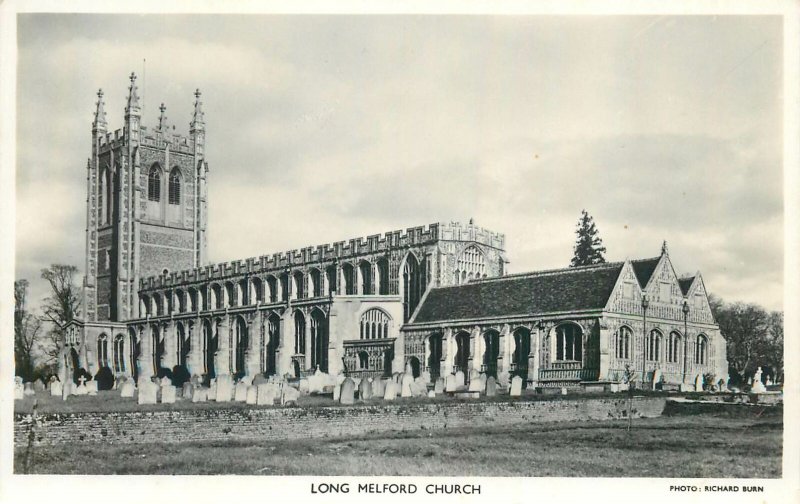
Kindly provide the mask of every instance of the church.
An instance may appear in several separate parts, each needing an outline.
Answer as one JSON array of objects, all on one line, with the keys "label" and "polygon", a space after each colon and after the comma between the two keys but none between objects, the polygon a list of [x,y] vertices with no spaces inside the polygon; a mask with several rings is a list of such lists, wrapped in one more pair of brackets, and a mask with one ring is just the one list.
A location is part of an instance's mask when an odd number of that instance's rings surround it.
[{"label": "church", "polygon": [[526,386],[541,388],[586,388],[618,383],[627,375],[638,381],[679,386],[709,385],[727,379],[726,343],[712,316],[702,275],[677,277],[665,243],[656,257],[509,275],[504,235],[472,223],[443,222],[212,265],[207,260],[207,237],[209,165],[205,155],[205,125],[200,90],[196,91],[188,136],[168,127],[163,104],[155,127],[143,126],[135,74],[131,74],[123,127],[109,132],[101,89],[92,126],[92,152],[87,164],[86,252],[82,318],[67,325],[59,362],[62,381],[82,368],[94,375],[105,367],[118,377],[146,378],[179,372],[207,380],[222,375],[251,378],[258,374],[298,378],[318,371],[358,378],[387,376],[407,369],[429,381],[461,371],[466,382],[483,373],[505,383],[519,375]]}]

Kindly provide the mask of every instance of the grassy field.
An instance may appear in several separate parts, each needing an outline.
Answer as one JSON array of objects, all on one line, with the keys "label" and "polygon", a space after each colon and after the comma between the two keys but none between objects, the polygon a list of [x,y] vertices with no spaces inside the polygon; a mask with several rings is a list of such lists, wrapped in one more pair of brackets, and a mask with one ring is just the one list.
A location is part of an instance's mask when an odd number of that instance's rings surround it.
[{"label": "grassy field", "polygon": [[[77,445],[36,448],[30,472],[64,474],[230,474],[253,475],[441,475],[604,477],[781,477],[783,423],[781,407],[768,408],[738,405],[670,404],[663,417],[635,420],[633,431],[626,433],[626,422],[598,421],[522,425],[511,428],[484,428],[385,434],[349,439],[266,442],[199,442],[180,445],[163,443],[109,446],[90,443]],[[15,472],[23,472],[24,449],[16,449]]]}]

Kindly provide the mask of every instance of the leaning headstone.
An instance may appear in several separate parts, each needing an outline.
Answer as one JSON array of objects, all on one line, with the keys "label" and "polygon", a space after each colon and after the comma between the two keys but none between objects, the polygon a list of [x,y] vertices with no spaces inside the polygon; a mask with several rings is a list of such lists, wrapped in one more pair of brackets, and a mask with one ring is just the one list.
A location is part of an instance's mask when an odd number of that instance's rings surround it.
[{"label": "leaning headstone", "polygon": [[392,379],[387,382],[385,387],[384,396],[384,400],[391,401],[395,399],[397,395],[398,391],[398,386],[396,382]]},{"label": "leaning headstone", "polygon": [[144,404],[157,404],[157,398],[158,386],[149,380],[141,377],[139,380],[137,403],[141,405]]},{"label": "leaning headstone", "polygon": [[57,381],[52,381],[50,384],[50,392],[51,396],[60,396],[62,392],[62,384],[61,382],[56,380]]},{"label": "leaning headstone", "polygon": [[462,389],[464,388],[465,380],[465,376],[463,372],[459,370],[455,374],[455,378],[456,390]]},{"label": "leaning headstone", "polygon": [[445,381],[443,377],[438,377],[434,385],[434,391],[436,395],[439,395],[443,393],[445,389]]},{"label": "leaning headstone", "polygon": [[120,389],[120,397],[125,398],[133,398],[135,391],[135,383],[131,380],[126,380],[122,385]]},{"label": "leaning headstone", "polygon": [[281,404],[285,406],[291,404],[296,405],[300,395],[299,391],[293,387],[289,386],[285,386],[283,389],[281,399]]},{"label": "leaning headstone", "polygon": [[250,385],[247,389],[246,400],[246,404],[251,405],[257,405],[257,393],[258,387],[255,385]]},{"label": "leaning headstone", "polygon": [[46,387],[44,383],[40,378],[35,381],[33,385],[34,391],[35,392],[41,392],[45,391]]},{"label": "leaning headstone", "polygon": [[176,402],[176,394],[177,390],[175,386],[171,385],[162,385],[161,390],[161,403],[168,404],[172,404]]},{"label": "leaning headstone", "polygon": [[216,391],[215,400],[218,402],[230,402],[233,394],[233,384],[230,375],[222,375],[217,377],[216,384]]},{"label": "leaning headstone", "polygon": [[248,385],[241,381],[236,384],[234,394],[234,401],[239,402],[245,402],[247,398],[247,391]]},{"label": "leaning headstone", "polygon": [[371,386],[372,390],[371,391],[371,396],[377,398],[382,398],[384,394],[385,390],[385,382],[381,379],[376,378],[372,381]]},{"label": "leaning headstone", "polygon": [[413,395],[411,390],[411,386],[413,382],[413,376],[409,373],[403,374],[401,385],[401,397],[410,397]]},{"label": "leaning headstone", "polygon": [[26,382],[28,383],[24,383],[23,394],[25,396],[31,396],[35,395],[35,390],[32,382]]},{"label": "leaning headstone", "polygon": [[208,389],[201,387],[194,387],[192,393],[191,399],[193,403],[206,402],[207,400]]},{"label": "leaning headstone", "polygon": [[496,381],[494,377],[491,376],[486,379],[485,395],[488,397],[493,397],[497,395],[497,385]]},{"label": "leaning headstone", "polygon": [[367,379],[362,379],[359,384],[358,388],[359,394],[359,400],[365,401],[371,399],[372,395],[372,386],[371,382]]},{"label": "leaning headstone", "polygon": [[512,380],[511,385],[510,396],[517,397],[521,396],[522,388],[522,378],[519,376],[515,376]]},{"label": "leaning headstone", "polygon": [[341,404],[354,404],[354,394],[355,384],[353,380],[348,378],[342,383],[341,388],[340,396],[339,400]]}]

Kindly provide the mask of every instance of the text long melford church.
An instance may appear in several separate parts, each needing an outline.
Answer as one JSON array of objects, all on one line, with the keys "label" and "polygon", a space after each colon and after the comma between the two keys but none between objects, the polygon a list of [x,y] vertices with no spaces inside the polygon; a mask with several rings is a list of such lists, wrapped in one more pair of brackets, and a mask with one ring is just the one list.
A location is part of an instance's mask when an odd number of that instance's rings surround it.
[{"label": "text long melford church", "polygon": [[87,166],[86,257],[83,297],[84,318],[68,325],[59,363],[62,380],[81,367],[94,375],[104,366],[117,376],[148,377],[177,369],[207,380],[225,374],[239,378],[258,374],[300,377],[317,371],[361,377],[379,377],[408,369],[429,381],[461,371],[466,382],[482,374],[495,376],[501,384],[518,374],[529,387],[577,387],[621,381],[626,368],[651,381],[657,369],[665,384],[696,384],[701,376],[714,375],[714,382],[727,379],[726,344],[711,313],[702,276],[677,278],[665,245],[657,257],[554,270],[508,275],[504,235],[466,223],[438,223],[220,264],[207,264],[208,183],[213,183],[205,153],[206,138],[200,91],[196,92],[188,137],[167,126],[164,107],[153,128],[143,126],[135,75],[131,75],[123,128],[109,132],[101,91],[92,128],[92,152]]}]

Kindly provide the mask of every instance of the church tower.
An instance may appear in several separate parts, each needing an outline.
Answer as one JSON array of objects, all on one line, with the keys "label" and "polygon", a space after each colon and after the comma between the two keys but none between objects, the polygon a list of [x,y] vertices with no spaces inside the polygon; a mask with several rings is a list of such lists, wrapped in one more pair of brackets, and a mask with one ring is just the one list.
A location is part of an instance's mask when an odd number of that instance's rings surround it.
[{"label": "church tower", "polygon": [[140,279],[161,274],[199,267],[206,263],[207,185],[208,165],[205,160],[205,128],[200,91],[195,92],[194,110],[188,136],[180,134],[167,124],[166,108],[162,102],[157,125],[151,130],[143,126],[136,77],[132,72],[125,110],[123,128],[111,134],[108,130],[102,90],[98,91],[98,98],[92,129],[92,155],[88,162],[87,193],[86,260],[84,286],[84,316],[86,321],[124,321],[140,317],[137,293]]}]

